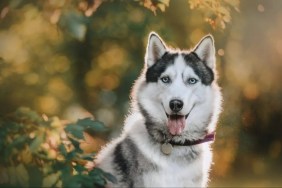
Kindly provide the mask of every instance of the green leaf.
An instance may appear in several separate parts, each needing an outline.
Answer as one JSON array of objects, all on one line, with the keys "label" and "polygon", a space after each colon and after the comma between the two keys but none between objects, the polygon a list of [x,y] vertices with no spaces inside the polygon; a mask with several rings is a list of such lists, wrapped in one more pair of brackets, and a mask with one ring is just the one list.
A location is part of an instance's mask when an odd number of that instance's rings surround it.
[{"label": "green leaf", "polygon": [[66,163],[64,162],[55,161],[52,165],[52,168],[54,172],[61,171],[62,171],[62,168],[63,170],[66,166]]},{"label": "green leaf", "polygon": [[2,154],[4,158],[5,162],[8,162],[9,160],[12,156],[12,152],[15,151],[15,148],[22,149],[23,149],[25,143],[27,143],[27,141],[29,138],[28,136],[24,135],[23,136],[19,136],[16,138],[15,139],[11,144],[7,145],[6,149],[4,149],[4,154]]},{"label": "green leaf", "polygon": [[89,172],[89,176],[93,179],[94,183],[95,184],[99,186],[105,186],[106,182],[106,181],[103,175],[104,172],[99,168],[95,168],[93,169]]},{"label": "green leaf", "polygon": [[26,168],[28,172],[29,177],[32,177],[30,178],[29,179],[29,186],[32,187],[42,187],[43,179],[43,172],[39,169],[40,168],[34,165],[28,165]]},{"label": "green leaf", "polygon": [[89,175],[94,177],[95,176],[99,176],[103,175],[103,170],[99,168],[96,168],[92,169],[89,173]]},{"label": "green leaf", "polygon": [[74,188],[78,188],[82,187],[81,184],[80,180],[79,182],[79,177],[75,176],[73,177],[72,177],[67,181],[63,182],[66,184],[63,184],[63,187]]},{"label": "green leaf", "polygon": [[12,142],[7,148],[7,152],[8,150],[7,154],[10,155],[10,153],[12,150],[13,149],[16,147],[18,148],[22,148],[29,138],[28,136],[24,135],[23,136],[19,136],[13,141],[15,142]]},{"label": "green leaf", "polygon": [[30,147],[30,151],[33,152],[37,151],[44,140],[45,134],[43,133],[41,133],[31,142]]},{"label": "green leaf", "polygon": [[68,153],[67,152],[66,148],[65,148],[64,144],[60,144],[58,148],[61,154],[65,157],[66,157]]},{"label": "green leaf", "polygon": [[84,129],[83,127],[73,124],[70,124],[66,126],[65,129],[66,132],[71,134],[72,135],[76,138],[81,139],[85,138],[84,137],[83,133]]},{"label": "green leaf", "polygon": [[[72,166],[68,165],[67,165],[61,169],[61,177],[63,185],[63,187],[68,187],[72,184],[75,184],[75,182],[71,183],[72,175]],[[77,187],[81,187],[79,186],[77,185]]]},{"label": "green leaf", "polygon": [[95,153],[91,153],[89,154],[85,154],[80,156],[80,158],[84,160],[93,161],[94,159]]},{"label": "green leaf", "polygon": [[94,159],[94,157],[85,157],[82,159],[89,161],[93,161]]},{"label": "green leaf", "polygon": [[93,179],[87,175],[83,174],[79,174],[77,175],[71,176],[67,182],[66,181],[64,187],[71,187],[75,188],[80,187],[87,187],[92,188],[93,186]]},{"label": "green leaf", "polygon": [[81,173],[85,171],[86,170],[87,170],[85,167],[79,164],[77,164],[72,167],[79,173]]},{"label": "green leaf", "polygon": [[105,172],[101,169],[99,168],[96,168],[92,169],[89,173],[89,177],[90,175],[93,179],[94,180],[94,184],[95,184],[99,186],[105,186],[106,182],[106,179],[113,183],[117,183],[117,179],[111,174],[107,172]]},{"label": "green leaf", "polygon": [[80,143],[77,141],[69,137],[68,139],[70,140],[75,149],[75,152],[82,153],[83,151],[80,147]]},{"label": "green leaf", "polygon": [[23,129],[23,125],[15,122],[13,122],[7,121],[9,122],[5,122],[1,125],[3,125],[5,129],[3,130],[6,130],[7,133],[10,133],[11,131],[16,132],[20,130],[22,127]]},{"label": "green leaf", "polygon": [[93,179],[88,180],[90,179],[85,179],[87,180],[81,183],[83,183],[83,187],[86,188],[93,188],[94,187],[94,183]]},{"label": "green leaf", "polygon": [[105,178],[115,184],[117,183],[117,181],[116,177],[109,173],[105,172],[103,174]]},{"label": "green leaf", "polygon": [[104,132],[108,131],[108,130],[103,123],[99,121],[95,121],[90,118],[84,118],[86,119],[81,119],[77,121],[77,125],[78,125],[84,128],[84,130],[92,131],[97,132]]},{"label": "green leaf", "polygon": [[105,179],[99,176],[94,176],[93,179],[94,182],[93,183],[99,187],[105,187],[106,181]]},{"label": "green leaf", "polygon": [[27,119],[33,122],[41,123],[42,122],[42,118],[39,115],[39,114],[34,111],[33,111],[30,109],[25,107],[21,107],[17,109],[15,113],[15,116],[22,119]]},{"label": "green leaf", "polygon": [[72,150],[74,151],[69,152],[66,157],[66,160],[69,161],[70,161],[77,156],[77,152],[79,151],[76,150]]}]

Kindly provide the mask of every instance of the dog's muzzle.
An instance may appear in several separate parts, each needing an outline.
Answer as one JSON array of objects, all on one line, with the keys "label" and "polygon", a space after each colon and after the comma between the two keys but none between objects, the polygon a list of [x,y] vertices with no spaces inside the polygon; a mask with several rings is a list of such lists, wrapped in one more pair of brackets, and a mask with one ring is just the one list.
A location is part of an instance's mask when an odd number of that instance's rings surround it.
[{"label": "dog's muzzle", "polygon": [[168,130],[171,135],[181,135],[186,125],[186,120],[191,112],[195,105],[194,104],[188,114],[184,115],[178,113],[183,107],[183,102],[179,100],[175,99],[173,100],[171,100],[169,105],[173,112],[172,114],[168,114],[165,110],[166,115],[168,119],[167,124]]},{"label": "dog's muzzle", "polygon": [[175,113],[177,113],[182,109],[184,104],[183,101],[176,99],[174,99],[170,101],[169,104],[170,109]]}]

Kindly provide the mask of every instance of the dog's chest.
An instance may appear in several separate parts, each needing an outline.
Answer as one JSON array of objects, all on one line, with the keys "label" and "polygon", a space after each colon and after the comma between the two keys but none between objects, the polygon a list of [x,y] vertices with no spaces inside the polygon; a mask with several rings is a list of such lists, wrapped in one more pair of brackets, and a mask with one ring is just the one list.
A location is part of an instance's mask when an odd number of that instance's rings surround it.
[{"label": "dog's chest", "polygon": [[181,163],[177,162],[169,163],[168,164],[163,166],[159,166],[156,170],[147,172],[143,174],[143,178],[145,185],[145,187],[186,187],[188,186],[199,187],[201,184],[199,177],[201,177],[201,164],[195,164],[199,162],[195,160],[195,162],[191,164],[187,163]]}]

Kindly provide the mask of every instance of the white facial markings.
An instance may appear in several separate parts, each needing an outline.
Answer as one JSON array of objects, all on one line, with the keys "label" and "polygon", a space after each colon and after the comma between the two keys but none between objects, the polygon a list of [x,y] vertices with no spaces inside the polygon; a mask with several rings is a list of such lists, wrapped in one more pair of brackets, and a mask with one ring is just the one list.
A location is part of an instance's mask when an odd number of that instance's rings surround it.
[{"label": "white facial markings", "polygon": [[[171,100],[176,99],[181,100],[184,104],[182,109],[177,113],[180,115],[185,115],[189,114],[186,120],[187,124],[189,125],[193,124],[198,121],[197,117],[199,105],[210,105],[210,99],[209,95],[211,88],[202,84],[199,77],[195,73],[191,67],[186,65],[182,55],[178,55],[175,59],[175,62],[167,67],[165,71],[161,75],[157,83],[147,83],[140,87],[138,95],[138,99],[148,114],[153,114],[152,117],[154,117],[154,121],[166,125],[168,120],[166,114],[166,113],[170,115],[174,113],[171,109],[169,104]],[[198,80],[198,82],[194,84],[187,84],[187,80],[190,78],[194,78]],[[162,80],[163,76],[169,77],[170,81],[169,83],[165,83],[166,79]],[[185,126],[185,130],[190,129],[189,126]],[[204,118],[201,117],[200,120]]]},{"label": "white facial markings", "polygon": [[[194,78],[192,79],[200,80],[198,76],[195,73],[193,69],[186,65],[185,60],[184,60],[182,55],[178,55],[178,56],[175,60],[174,64],[169,66],[162,74],[160,77],[158,84],[159,89],[161,92],[159,96],[162,103],[165,109],[166,113],[171,114],[172,112],[169,106],[169,102],[174,99],[177,99],[183,101],[184,105],[182,110],[179,113],[183,115],[187,115],[190,111],[194,104],[197,100],[197,96],[194,94],[196,89],[198,88],[197,85],[201,82],[193,84],[193,83],[188,84],[188,79]],[[167,78],[167,76],[170,80],[170,82],[165,83],[163,78]]]},{"label": "white facial markings", "polygon": [[[156,123],[158,123],[164,126],[168,125],[168,119],[166,114],[171,115],[174,113],[170,108],[170,101],[174,99],[182,100],[183,104],[183,108],[176,114],[181,115],[185,115],[189,114],[185,121],[185,126],[184,128],[185,134],[195,131],[201,130],[205,128],[209,118],[213,109],[214,102],[213,98],[215,90],[214,87],[204,85],[191,67],[187,65],[182,55],[178,55],[175,59],[173,64],[169,65],[166,69],[160,76],[157,82],[152,82],[146,83],[145,79],[140,81],[138,91],[136,94],[139,102],[152,120]],[[194,84],[187,84],[187,80],[190,78],[194,78],[198,80],[198,82]],[[172,82],[165,83],[160,79],[164,76],[168,76]]]}]

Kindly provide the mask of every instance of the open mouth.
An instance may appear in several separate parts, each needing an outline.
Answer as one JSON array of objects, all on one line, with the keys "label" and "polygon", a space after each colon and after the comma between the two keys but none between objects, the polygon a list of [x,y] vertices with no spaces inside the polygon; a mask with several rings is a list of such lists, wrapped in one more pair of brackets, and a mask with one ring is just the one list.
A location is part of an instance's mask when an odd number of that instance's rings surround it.
[{"label": "open mouth", "polygon": [[193,109],[194,109],[195,105],[195,103],[190,110],[188,114],[184,115],[176,114],[178,113],[169,114],[164,110],[168,120],[167,122],[167,126],[170,134],[174,136],[175,135],[181,135],[184,129],[186,124],[186,120]]},{"label": "open mouth", "polygon": [[170,115],[166,113],[167,118],[176,119],[177,119],[183,116],[185,117],[186,120],[189,115],[189,113],[184,116],[184,115],[182,115],[174,114]]},{"label": "open mouth", "polygon": [[185,127],[185,121],[187,118],[189,114],[189,113],[186,115],[182,115],[174,114],[170,115],[166,113],[166,115],[168,119],[167,124],[169,131],[171,135],[180,135],[183,131]]}]

